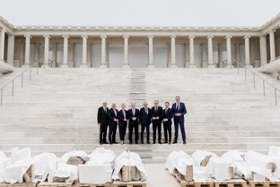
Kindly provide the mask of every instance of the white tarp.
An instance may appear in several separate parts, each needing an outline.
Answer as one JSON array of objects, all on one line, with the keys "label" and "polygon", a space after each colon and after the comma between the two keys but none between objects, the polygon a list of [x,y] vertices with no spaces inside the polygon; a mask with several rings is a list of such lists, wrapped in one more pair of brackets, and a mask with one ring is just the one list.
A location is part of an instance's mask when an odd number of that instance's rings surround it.
[{"label": "white tarp", "polygon": [[205,157],[209,156],[218,158],[218,156],[214,153],[203,150],[199,150],[195,151],[192,155],[192,157],[194,161],[195,166],[200,166],[202,161],[206,158]]},{"label": "white tarp", "polygon": [[41,153],[33,158],[34,162],[33,167],[34,165],[34,175],[37,176],[44,176],[44,174],[45,174],[52,163],[57,161],[58,158],[57,157],[54,153]]},{"label": "white tarp", "polygon": [[10,159],[7,158],[5,154],[6,153],[4,153],[0,151],[0,183],[4,182],[4,170],[7,166],[10,160]]},{"label": "white tarp", "polygon": [[268,154],[268,156],[273,157],[280,157],[280,147],[272,146],[270,146]]},{"label": "white tarp", "polygon": [[147,176],[146,172],[143,166],[142,161],[139,155],[136,153],[128,151],[125,151],[121,153],[117,158],[114,165],[114,169],[115,169],[112,176],[112,179],[117,180],[121,180],[121,172],[122,166],[136,166],[136,168],[140,171],[141,181],[142,181],[146,180]]},{"label": "white tarp", "polygon": [[193,166],[193,180],[198,182],[201,181],[205,181],[209,180],[211,181],[210,177],[210,173],[208,168],[206,167],[197,166]]},{"label": "white tarp", "polygon": [[104,184],[108,182],[111,182],[111,177],[113,170],[111,164],[96,164],[94,165],[80,165],[78,166],[79,176],[79,181],[80,183],[93,184]]},{"label": "white tarp", "polygon": [[88,165],[92,165],[111,164],[112,168],[114,164],[115,159],[116,161],[116,156],[114,152],[108,149],[104,149],[104,147],[103,147],[95,149],[90,155],[87,156],[89,157],[88,161],[84,164]]},{"label": "white tarp", "polygon": [[209,170],[211,176],[215,178],[217,180],[222,181],[231,179],[231,177],[229,173],[229,167],[227,163],[221,159],[219,158],[211,157],[209,161],[207,166],[206,166]]}]

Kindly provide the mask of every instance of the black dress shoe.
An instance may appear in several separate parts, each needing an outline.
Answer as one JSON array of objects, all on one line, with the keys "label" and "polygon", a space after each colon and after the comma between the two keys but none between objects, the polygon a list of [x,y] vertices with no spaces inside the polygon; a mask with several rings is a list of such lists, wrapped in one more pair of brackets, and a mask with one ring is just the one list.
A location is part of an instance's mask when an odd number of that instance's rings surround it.
[{"label": "black dress shoe", "polygon": [[184,141],[183,144],[186,144],[186,141]]},{"label": "black dress shoe", "polygon": [[132,142],[128,143],[131,144],[132,144]]},{"label": "black dress shoe", "polygon": [[141,140],[141,144],[144,144],[143,140],[142,142]]},{"label": "black dress shoe", "polygon": [[110,145],[112,145],[112,142],[109,142]]},{"label": "black dress shoe", "polygon": [[153,144],[156,144],[156,142],[153,142]]},{"label": "black dress shoe", "polygon": [[104,143],[100,142],[100,146],[101,145]]},{"label": "black dress shoe", "polygon": [[159,144],[162,144],[160,141]]},{"label": "black dress shoe", "polygon": [[138,142],[135,142],[135,144],[138,144]]},{"label": "black dress shoe", "polygon": [[164,144],[167,144],[167,141],[165,141]]},{"label": "black dress shoe", "polygon": [[113,142],[113,144],[118,144],[118,142]]},{"label": "black dress shoe", "polygon": [[150,142],[147,142],[147,144],[150,144]]},{"label": "black dress shoe", "polygon": [[108,142],[103,142],[103,144],[108,144]]},{"label": "black dress shoe", "polygon": [[177,141],[174,141],[171,143],[176,144],[177,144]]}]

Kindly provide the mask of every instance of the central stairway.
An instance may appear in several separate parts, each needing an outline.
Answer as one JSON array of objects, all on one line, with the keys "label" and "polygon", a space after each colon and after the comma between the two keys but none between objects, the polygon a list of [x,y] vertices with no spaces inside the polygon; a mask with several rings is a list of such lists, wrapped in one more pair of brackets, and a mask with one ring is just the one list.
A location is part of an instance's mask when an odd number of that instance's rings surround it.
[{"label": "central stairway", "polygon": [[[176,95],[181,96],[181,101],[185,102],[188,112],[185,118],[185,125],[187,137],[187,144],[183,145],[179,137],[179,144],[171,145],[139,145],[102,145],[106,148],[111,149],[117,154],[125,150],[131,150],[139,153],[145,163],[158,162],[164,162],[171,151],[176,150],[183,150],[190,154],[199,148],[214,152],[220,155],[224,152],[231,149],[237,149],[241,151],[252,150],[266,153],[270,145],[280,146],[280,115],[279,108],[274,105],[274,91],[270,88],[266,87],[266,96],[263,96],[262,81],[257,80],[255,89],[252,83],[253,78],[248,75],[248,81],[244,81],[244,77],[237,74],[237,69],[117,69],[113,68],[103,69],[79,69],[73,68],[66,69],[52,68],[39,71],[39,75],[33,75],[32,81],[28,81],[28,74],[24,79],[24,87],[20,89],[20,82],[16,82],[15,96],[12,98],[10,86],[4,90],[3,105],[0,109],[0,149],[9,155],[12,147],[30,147],[35,155],[42,152],[53,152],[59,155],[74,150],[83,150],[89,153],[96,148],[102,146],[98,142],[99,129],[96,119],[98,108],[105,99],[110,107],[112,102],[116,102],[119,109],[122,102],[130,109],[130,103],[135,102],[138,109],[146,100],[151,108],[154,100],[159,100],[161,106],[164,106],[164,102],[168,101],[172,104]],[[2,76],[7,81],[9,76],[14,77],[13,73]],[[14,69],[18,72],[24,69]],[[117,131],[117,141],[119,136]]]}]

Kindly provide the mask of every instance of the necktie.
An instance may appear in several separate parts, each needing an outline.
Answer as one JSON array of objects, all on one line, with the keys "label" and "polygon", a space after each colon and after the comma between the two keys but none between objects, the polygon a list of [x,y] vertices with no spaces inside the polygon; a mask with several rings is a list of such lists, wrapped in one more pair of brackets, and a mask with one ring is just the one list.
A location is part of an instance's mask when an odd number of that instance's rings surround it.
[{"label": "necktie", "polygon": [[126,119],[125,111],[123,110],[124,119]]},{"label": "necktie", "polygon": [[165,113],[167,113],[167,110],[169,109],[165,109]]},{"label": "necktie", "polygon": [[158,108],[156,106],[155,110],[157,113]]},{"label": "necktie", "polygon": [[113,108],[115,115],[116,117],[117,115],[115,108],[114,110]]},{"label": "necktie", "polygon": [[177,110],[181,109],[180,108],[180,103],[177,103]]},{"label": "necktie", "polygon": [[131,110],[133,111],[133,117],[135,114],[135,109]]},{"label": "necktie", "polygon": [[146,114],[148,114],[148,109],[146,107],[145,110]]},{"label": "necktie", "polygon": [[107,110],[104,106],[104,110],[107,115]]}]

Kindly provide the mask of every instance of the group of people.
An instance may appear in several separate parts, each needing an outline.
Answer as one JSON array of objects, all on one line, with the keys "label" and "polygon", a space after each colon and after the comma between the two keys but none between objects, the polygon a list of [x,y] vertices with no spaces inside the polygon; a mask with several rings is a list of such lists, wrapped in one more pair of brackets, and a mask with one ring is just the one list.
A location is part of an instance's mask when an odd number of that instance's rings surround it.
[{"label": "group of people", "polygon": [[171,144],[171,132],[172,118],[173,118],[175,130],[175,135],[174,139],[173,144],[177,143],[178,138],[178,134],[179,126],[182,136],[183,144],[186,144],[186,138],[184,124],[184,116],[187,112],[186,108],[184,103],[180,101],[180,97],[176,95],[175,102],[170,109],[169,102],[165,102],[165,108],[159,106],[159,101],[157,100],[154,101],[154,106],[151,108],[148,107],[148,103],[144,101],[143,106],[140,110],[136,108],[135,103],[131,103],[131,108],[128,110],[126,110],[126,105],[122,102],[120,110],[116,109],[116,103],[112,103],[112,107],[109,109],[106,101],[103,102],[101,107],[98,109],[97,118],[98,124],[100,127],[100,131],[99,144],[108,144],[106,138],[108,125],[109,127],[109,144],[117,144],[116,138],[116,134],[117,126],[119,126],[120,143],[124,144],[125,137],[128,124],[129,134],[129,143],[132,144],[133,142],[132,135],[133,137],[133,129],[135,136],[135,144],[138,144],[139,137],[138,136],[138,127],[141,126],[141,143],[144,144],[144,133],[146,130],[147,136],[147,144],[150,144],[150,125],[152,122],[153,134],[153,144],[157,143],[156,142],[156,135],[158,130],[158,143],[161,144],[161,134],[162,122],[164,129],[164,137],[165,143]]}]

